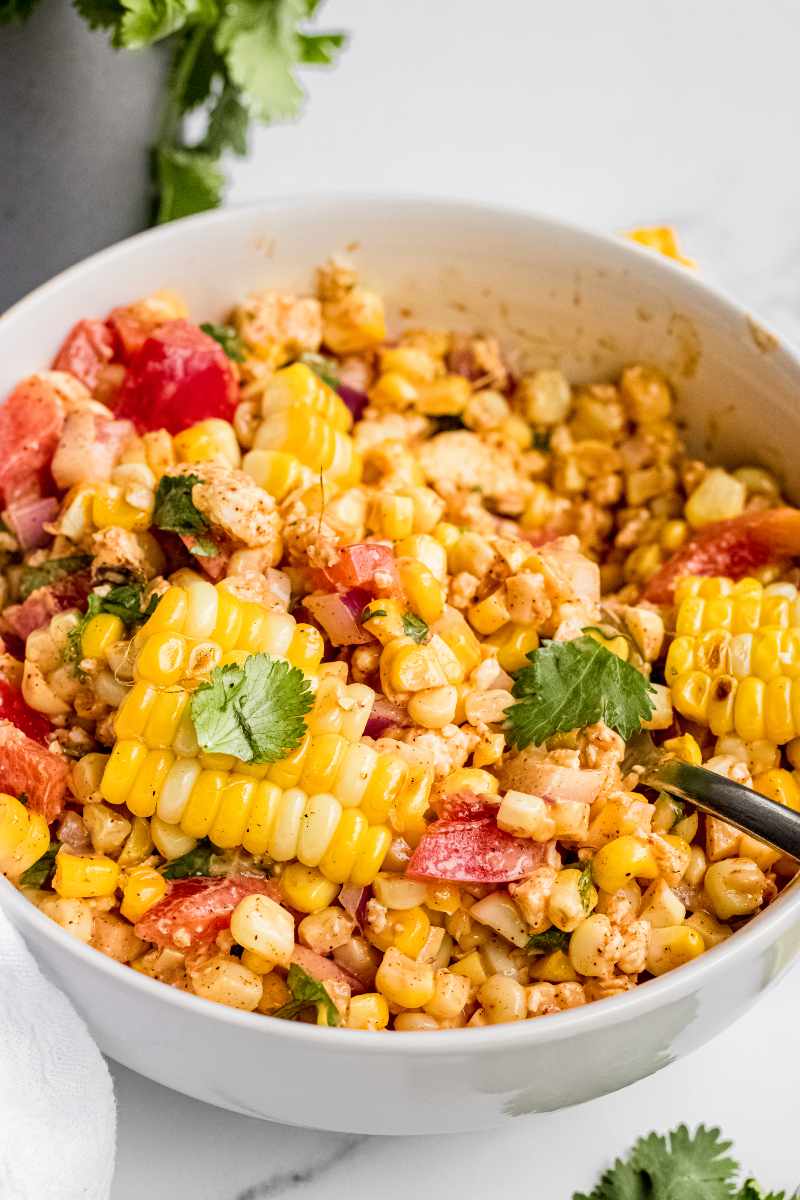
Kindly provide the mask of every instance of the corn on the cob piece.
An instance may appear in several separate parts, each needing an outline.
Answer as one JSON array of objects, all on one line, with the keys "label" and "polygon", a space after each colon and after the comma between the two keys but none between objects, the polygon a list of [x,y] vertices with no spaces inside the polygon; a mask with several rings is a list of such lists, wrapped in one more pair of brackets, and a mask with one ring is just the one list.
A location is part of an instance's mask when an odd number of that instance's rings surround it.
[{"label": "corn on the cob piece", "polygon": [[239,598],[225,580],[214,586],[198,576],[187,580],[184,586],[173,585],[163,595],[155,611],[136,636],[133,643],[135,679],[161,688],[172,687],[182,681],[190,682],[209,675],[215,666],[243,662],[247,655],[262,652],[285,659],[311,674],[317,672],[323,649],[323,641],[310,626],[298,625],[290,614]]},{"label": "corn on the cob piece", "polygon": [[118,741],[105,769],[100,791],[109,803],[126,805],[135,816],[156,816],[192,837],[207,837],[220,848],[242,847],[252,854],[267,854],[280,863],[298,859],[303,865],[316,867],[332,882],[367,885],[379,871],[392,839],[387,818],[411,822],[426,809],[432,780],[428,772],[421,780],[398,755],[377,752],[365,744],[351,743],[339,733],[307,736],[291,757],[276,764],[244,765],[226,756],[181,756],[168,749],[150,749],[140,740]]},{"label": "corn on the cob piece", "polygon": [[734,732],[747,743],[765,740],[780,746],[800,734],[800,596],[793,584],[777,583],[764,586],[755,579],[691,578],[682,580],[676,588],[676,634],[666,658],[665,675],[676,710],[686,717],[708,726],[717,737]]},{"label": "corn on the cob piece", "polygon": [[344,486],[358,482],[361,476],[361,463],[348,432],[353,424],[350,412],[335,392],[330,388],[305,364],[296,363],[275,373],[264,394],[262,413],[264,418],[254,438],[253,449],[245,457],[242,467],[264,486],[281,487],[285,482],[284,476],[296,475],[298,485],[301,477],[287,462],[263,457],[260,452],[279,452],[316,473],[323,472],[333,481]]}]

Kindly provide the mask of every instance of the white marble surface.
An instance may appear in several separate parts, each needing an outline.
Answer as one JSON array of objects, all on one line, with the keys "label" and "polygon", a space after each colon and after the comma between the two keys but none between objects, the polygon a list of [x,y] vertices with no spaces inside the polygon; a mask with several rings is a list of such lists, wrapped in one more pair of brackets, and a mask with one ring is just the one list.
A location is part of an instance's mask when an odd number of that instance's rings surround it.
[{"label": "white marble surface", "polygon": [[[353,43],[336,74],[313,76],[309,111],[301,126],[258,133],[250,161],[233,164],[233,201],[317,189],[398,191],[471,197],[530,207],[609,230],[665,221],[674,224],[703,270],[790,336],[800,337],[800,161],[798,150],[800,10],[794,0],[704,0],[701,5],[662,0],[558,0],[557,4],[518,0],[329,0],[324,17],[353,31]],[[718,1123],[735,1139],[740,1157],[765,1184],[785,1188],[800,1181],[796,1130],[797,1024],[800,1007],[800,972],[796,971],[735,1027],[699,1053],[616,1096],[565,1113],[529,1118],[500,1133],[427,1139],[363,1139],[271,1126],[202,1106],[115,1067],[120,1122],[119,1157],[113,1199],[263,1200],[288,1195],[317,1200],[372,1196],[400,1200],[409,1194],[446,1200],[502,1192],[558,1200],[593,1184],[605,1163],[650,1127],[665,1129],[680,1121]]]}]

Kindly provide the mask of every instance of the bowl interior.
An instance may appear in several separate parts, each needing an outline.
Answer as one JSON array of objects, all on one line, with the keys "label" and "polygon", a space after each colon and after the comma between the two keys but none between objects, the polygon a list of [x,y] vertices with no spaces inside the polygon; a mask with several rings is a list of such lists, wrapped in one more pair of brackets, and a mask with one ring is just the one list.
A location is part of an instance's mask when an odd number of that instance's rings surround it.
[{"label": "bowl interior", "polygon": [[183,293],[196,320],[220,319],[236,299],[259,287],[310,288],[315,267],[333,252],[346,254],[359,268],[363,281],[386,296],[392,328],[418,324],[496,333],[520,369],[557,364],[576,382],[609,377],[632,359],[657,363],[675,384],[694,452],[733,464],[756,460],[778,472],[792,491],[787,472],[792,447],[800,442],[800,368],[794,354],[747,314],[704,286],[697,275],[620,239],[600,236],[534,216],[446,200],[341,197],[287,200],[199,217],[147,233],[93,257],[44,286],[0,319],[0,397],[23,375],[48,363],[69,326],[80,316],[97,314],[158,288],[171,287]]}]

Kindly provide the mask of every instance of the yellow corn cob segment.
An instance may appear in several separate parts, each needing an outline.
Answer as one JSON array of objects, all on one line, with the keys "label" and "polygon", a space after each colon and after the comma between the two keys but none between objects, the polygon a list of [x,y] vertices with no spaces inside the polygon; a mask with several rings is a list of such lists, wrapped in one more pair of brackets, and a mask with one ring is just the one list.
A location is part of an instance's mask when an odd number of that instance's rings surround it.
[{"label": "yellow corn cob segment", "polygon": [[749,577],[736,582],[723,577],[681,579],[676,588],[676,634],[668,652],[664,674],[676,709],[687,718],[709,727],[717,737],[734,732],[746,742],[766,740],[780,746],[800,734],[800,596],[794,585],[783,583],[764,585]]},{"label": "yellow corn cob segment", "polygon": [[265,417],[279,411],[298,406],[306,408],[320,416],[334,429],[343,433],[349,432],[353,423],[352,415],[337,393],[325,383],[323,379],[305,363],[298,362],[277,371],[270,380],[263,397],[262,412]]},{"label": "yellow corn cob segment", "polygon": [[[330,480],[343,487],[356,483],[361,479],[361,460],[348,433],[352,426],[351,414],[339,396],[330,388],[305,364],[296,363],[275,373],[264,394],[262,410],[264,419],[256,433],[252,450],[245,457],[243,468],[272,494],[282,491],[284,495],[303,482],[304,468],[315,473],[324,472]],[[292,460],[300,466],[301,472],[293,465]]]},{"label": "yellow corn cob segment", "polygon": [[217,756],[184,757],[163,749],[149,749],[139,741],[118,741],[107,763],[100,790],[109,803],[125,803],[135,816],[155,816],[192,837],[207,837],[220,848],[243,847],[246,851],[286,862],[296,859],[307,866],[317,867],[331,882],[366,885],[378,874],[393,836],[386,822],[391,812],[413,810],[414,816],[427,805],[428,796],[420,797],[420,780],[411,777],[404,761],[391,753],[378,754],[370,746],[349,742],[340,734],[323,734],[314,738],[308,736],[292,762],[248,766]]}]

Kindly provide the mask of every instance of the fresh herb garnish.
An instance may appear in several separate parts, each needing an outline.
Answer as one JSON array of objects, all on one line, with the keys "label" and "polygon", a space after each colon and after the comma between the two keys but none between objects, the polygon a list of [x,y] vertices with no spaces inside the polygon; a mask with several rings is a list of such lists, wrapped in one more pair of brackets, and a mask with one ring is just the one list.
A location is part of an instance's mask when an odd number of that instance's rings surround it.
[{"label": "fresh herb garnish", "polygon": [[321,1004],[325,1006],[327,1026],[338,1026],[340,1022],[339,1012],[329,994],[321,983],[296,964],[292,964],[289,968],[286,981],[293,998],[271,1015],[287,1019],[293,1019],[302,1013],[307,1008]]},{"label": "fresh herb garnish", "polygon": [[226,324],[201,323],[200,327],[202,331],[219,343],[228,357],[233,361],[240,363],[245,361],[244,347],[241,339],[235,328]]},{"label": "fresh herb garnish", "polygon": [[18,794],[17,799],[23,806],[27,807],[29,803],[29,797],[27,792],[23,791]]},{"label": "fresh herb garnish", "polygon": [[430,630],[428,625],[423,619],[412,613],[403,613],[402,622],[405,635],[411,638],[418,643],[423,643],[427,641],[430,635]]},{"label": "fresh herb garnish", "polygon": [[547,954],[559,950],[565,951],[570,941],[570,935],[552,925],[549,929],[531,936],[524,948],[529,952],[537,954]]},{"label": "fresh herb garnish", "polygon": [[584,912],[588,913],[591,905],[591,892],[594,886],[591,860],[588,860],[582,867],[581,873],[578,882],[578,893],[583,906]]},{"label": "fresh herb garnish", "polygon": [[599,1184],[590,1194],[574,1193],[573,1200],[798,1200],[800,1193],[796,1191],[791,1198],[784,1192],[764,1192],[752,1178],[737,1186],[738,1164],[727,1155],[732,1143],[722,1139],[720,1131],[699,1126],[693,1134],[683,1124],[664,1136],[652,1133],[636,1142],[627,1158],[617,1160],[612,1168],[605,1172]]},{"label": "fresh herb garnish", "polygon": [[162,476],[156,491],[152,523],[161,530],[190,536],[193,540],[191,552],[198,556],[214,556],[219,553],[219,549],[212,539],[206,536],[209,526],[205,518],[192,502],[192,491],[194,486],[202,482],[196,474]]},{"label": "fresh herb garnish", "polygon": [[338,388],[340,382],[338,368],[335,361],[319,354],[306,353],[302,355],[299,360],[315,372],[328,386],[334,390]]},{"label": "fresh herb garnish", "polygon": [[533,432],[532,445],[533,449],[542,452],[548,452],[550,448],[551,436],[551,431],[547,430],[537,431]]},{"label": "fresh herb garnish", "polygon": [[61,844],[57,842],[51,842],[47,851],[20,876],[19,883],[23,886],[37,888],[43,888],[50,879],[55,869],[55,858]]},{"label": "fresh herb garnish", "polygon": [[160,870],[165,879],[180,879],[199,876],[209,876],[211,860],[216,853],[212,844],[207,839],[199,842],[193,849],[181,857],[172,860]]},{"label": "fresh herb garnish", "polygon": [[25,600],[32,592],[41,587],[49,585],[58,580],[89,568],[91,564],[91,557],[83,555],[72,555],[59,558],[51,559],[37,566],[23,566],[20,575],[19,592],[21,600]]},{"label": "fresh herb garnish", "polygon": [[313,694],[309,683],[302,671],[264,653],[248,656],[243,667],[233,664],[214,669],[210,682],[201,684],[191,698],[191,714],[199,744],[208,753],[230,754],[245,762],[263,763],[277,761],[287,756],[300,742],[306,731],[304,716],[313,706]]},{"label": "fresh herb garnish", "polygon": [[388,615],[387,611],[383,609],[372,609],[368,604],[362,611],[359,620],[362,624],[374,618],[387,617]]},{"label": "fresh herb garnish", "polygon": [[512,693],[517,702],[506,709],[506,728],[510,742],[519,750],[532,744],[540,745],[554,733],[569,731],[602,721],[626,740],[652,715],[651,685],[642,674],[588,635],[566,642],[547,641],[538,649],[527,654],[532,666],[522,668],[517,674]]},{"label": "fresh herb garnish", "polygon": [[115,586],[103,595],[93,591],[88,597],[86,610],[78,624],[69,631],[64,657],[65,662],[76,664],[83,658],[82,640],[86,627],[91,619],[100,614],[105,613],[119,617],[127,627],[143,622],[150,617],[155,610],[159,597],[153,593],[146,607],[142,609],[143,588],[141,584],[130,583]]}]

